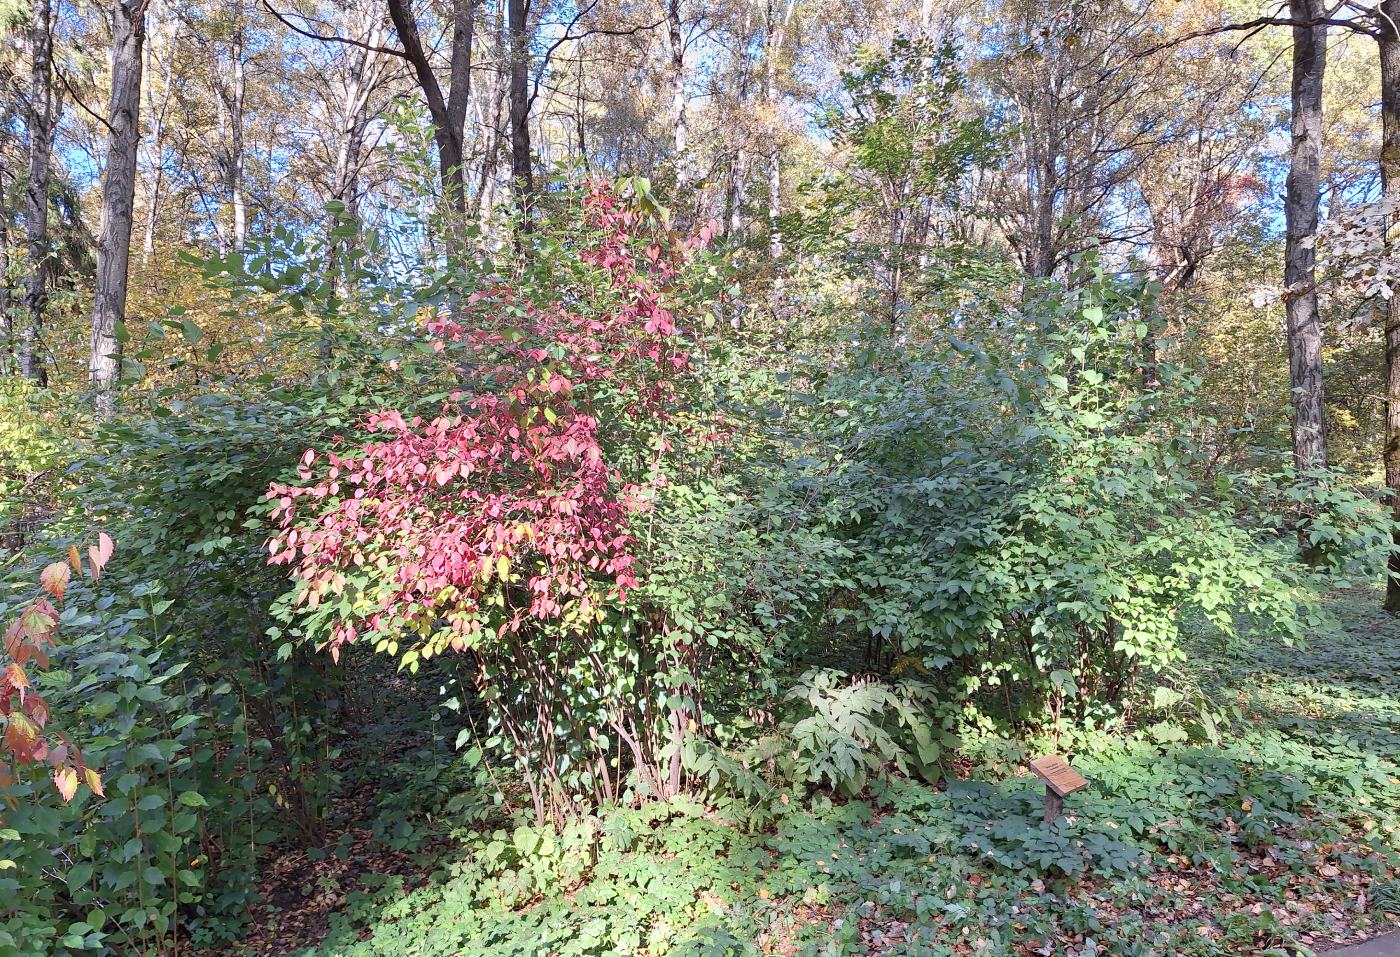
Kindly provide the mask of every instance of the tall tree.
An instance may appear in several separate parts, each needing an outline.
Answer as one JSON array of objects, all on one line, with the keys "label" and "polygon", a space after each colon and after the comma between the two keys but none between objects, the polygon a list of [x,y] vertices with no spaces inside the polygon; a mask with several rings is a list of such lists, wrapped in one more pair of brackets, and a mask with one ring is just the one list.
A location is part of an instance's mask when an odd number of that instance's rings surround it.
[{"label": "tall tree", "polygon": [[795,7],[795,0],[788,0],[781,10],[778,5],[782,0],[767,0],[763,54],[764,62],[762,94],[771,125],[768,138],[767,158],[768,214],[768,241],[770,255],[777,261],[783,254],[783,244],[779,224],[782,209],[781,140],[779,133],[779,64],[786,42],[788,29]]},{"label": "tall tree", "polygon": [[412,0],[387,0],[390,18],[425,99],[434,128],[434,141],[437,149],[442,196],[445,207],[451,210],[459,221],[465,218],[466,204],[464,168],[464,126],[471,95],[472,54],[475,6],[474,0],[451,0],[451,46],[449,55],[447,88],[445,92],[422,41],[418,19],[412,7]]},{"label": "tall tree", "polygon": [[47,382],[40,338],[47,307],[49,276],[52,259],[48,233],[49,192],[56,109],[52,86],[52,13],[50,0],[32,0],[30,26],[31,72],[27,118],[29,149],[26,189],[25,234],[28,259],[24,320],[19,347],[20,372],[26,377],[41,384]]},{"label": "tall tree", "polygon": [[750,34],[753,27],[753,4],[744,4],[744,14],[737,33],[735,65],[736,80],[730,86],[733,98],[730,116],[733,141],[726,157],[727,170],[723,202],[722,225],[727,235],[735,235],[741,230],[748,172],[751,106],[749,101],[752,73],[752,46]]},{"label": "tall tree", "polygon": [[518,200],[524,208],[534,189],[529,118],[532,96],[530,88],[530,34],[528,26],[529,0],[508,0],[509,84],[509,111],[511,167],[512,183]]},{"label": "tall tree", "polygon": [[10,269],[10,239],[9,174],[0,160],[0,374],[10,374],[14,357],[13,344],[14,324],[11,306]]},{"label": "tall tree", "polygon": [[1293,416],[1292,439],[1294,465],[1299,472],[1325,467],[1327,460],[1322,352],[1313,242],[1318,230],[1322,149],[1323,89],[1327,51],[1327,25],[1314,25],[1327,17],[1323,0],[1290,0],[1293,40],[1291,87],[1291,141],[1285,200],[1285,306]]},{"label": "tall tree", "polygon": [[133,221],[144,38],[149,0],[116,0],[112,8],[111,97],[107,116],[108,146],[103,178],[97,268],[89,358],[89,377],[94,390],[95,411],[103,419],[115,411],[121,368],[122,341],[117,337],[118,325],[124,322],[127,298],[130,246]]},{"label": "tall tree", "polygon": [[230,245],[234,251],[242,251],[246,245],[247,231],[247,203],[245,185],[245,114],[247,90],[245,48],[246,44],[246,28],[242,0],[234,0],[230,8],[226,42],[228,58],[227,75],[221,70],[213,79],[218,105],[221,131],[224,135],[221,163],[225,189],[231,210]]},{"label": "tall tree", "polygon": [[[164,29],[152,30],[143,53],[146,60],[145,77],[146,110],[151,124],[151,133],[147,141],[148,159],[144,186],[146,207],[142,246],[142,262],[149,262],[155,248],[155,240],[165,179],[165,153],[167,133],[167,117],[175,87],[173,66],[171,62],[169,37],[171,21],[165,21]],[[156,72],[152,66],[158,67],[162,81],[158,86],[149,79]]]},{"label": "tall tree", "polygon": [[378,50],[386,37],[382,14],[376,16],[373,8],[363,3],[344,5],[346,33],[363,44],[347,50],[342,66],[330,75],[325,105],[333,124],[333,154],[327,187],[328,199],[343,204],[345,215],[355,220],[360,214],[361,174],[369,147],[367,140],[371,117],[371,103],[386,71],[389,58]]},{"label": "tall tree", "polygon": [[[1400,242],[1400,0],[1381,0],[1378,6],[1377,36],[1382,94],[1382,144],[1380,154],[1382,198],[1389,217],[1384,230],[1384,240],[1388,251]],[[1400,290],[1393,290],[1386,305],[1385,330],[1385,354],[1387,379],[1384,460],[1387,487],[1400,490]],[[1393,534],[1394,551],[1389,559],[1385,606],[1391,613],[1400,613],[1400,525]],[[1393,512],[1400,519],[1400,491],[1390,498]]]},{"label": "tall tree", "polygon": [[1144,100],[1155,97],[1160,80],[1149,64],[1125,60],[1122,55],[1154,31],[1143,5],[1129,2],[1046,4],[1025,0],[1003,0],[996,19],[979,42],[985,49],[980,71],[991,95],[990,110],[1006,119],[1007,159],[999,175],[992,177],[984,199],[987,217],[997,223],[1027,276],[1049,278],[1075,254],[1134,233],[1138,227],[1117,213],[1125,204],[1114,202],[1164,134],[1153,110],[1142,108]]},{"label": "tall tree", "polygon": [[673,127],[673,144],[678,188],[683,190],[688,184],[690,172],[688,152],[689,132],[687,112],[685,57],[685,42],[680,0],[667,0],[666,14],[671,74],[671,120]]}]

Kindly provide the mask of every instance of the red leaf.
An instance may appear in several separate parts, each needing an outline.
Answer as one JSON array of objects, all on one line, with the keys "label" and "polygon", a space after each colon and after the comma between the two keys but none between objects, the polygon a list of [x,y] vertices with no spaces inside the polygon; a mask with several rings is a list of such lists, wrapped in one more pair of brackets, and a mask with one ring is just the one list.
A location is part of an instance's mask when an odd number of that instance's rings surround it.
[{"label": "red leaf", "polygon": [[47,703],[39,695],[31,693],[23,699],[22,706],[24,711],[38,727],[42,728],[47,724],[50,714]]}]

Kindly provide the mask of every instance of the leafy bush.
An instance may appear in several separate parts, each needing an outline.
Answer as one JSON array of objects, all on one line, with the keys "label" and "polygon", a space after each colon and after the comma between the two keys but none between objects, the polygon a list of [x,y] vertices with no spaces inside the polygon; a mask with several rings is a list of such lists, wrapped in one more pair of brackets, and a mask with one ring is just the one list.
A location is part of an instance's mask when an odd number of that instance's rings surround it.
[{"label": "leafy bush", "polygon": [[923,683],[906,679],[890,686],[869,678],[853,678],[828,670],[807,671],[785,697],[799,706],[798,714],[780,729],[785,748],[792,751],[787,770],[792,779],[835,787],[852,796],[862,790],[868,778],[892,766],[903,774],[916,773],[935,784],[941,777],[945,748],[956,741],[941,726],[935,691]]},{"label": "leafy bush", "polygon": [[0,375],[0,561],[18,552],[54,507],[55,477],[64,465],[70,448],[66,437],[73,429],[72,417],[61,398],[37,388],[24,378]]},{"label": "leafy bush", "polygon": [[58,947],[118,948],[124,953],[150,952],[185,934],[207,945],[230,939],[246,916],[259,860],[273,845],[318,840],[329,813],[336,748],[331,729],[349,703],[329,660],[287,647],[279,658],[270,607],[283,588],[282,577],[265,566],[261,524],[253,513],[269,480],[292,467],[308,436],[335,425],[357,393],[302,387],[271,390],[260,402],[218,393],[114,420],[94,434],[90,453],[75,466],[70,508],[57,511],[37,549],[58,548],[95,520],[122,543],[122,560],[108,567],[100,592],[82,585],[83,615],[66,610],[60,623],[69,636],[45,681],[45,700],[97,733],[82,756],[107,779],[108,801],[79,797],[66,808],[30,797],[2,852],[28,874],[11,918],[40,954]]},{"label": "leafy bush", "polygon": [[470,655],[478,696],[489,708],[482,743],[509,758],[524,779],[536,817],[560,823],[583,802],[602,803],[636,792],[666,798],[681,789],[680,743],[699,719],[698,655],[664,605],[639,602],[656,492],[666,487],[666,460],[692,359],[684,325],[695,318],[685,260],[697,241],[682,242],[607,189],[594,186],[564,213],[562,226],[543,228],[537,267],[511,283],[488,271],[468,300],[428,321],[434,349],[455,360],[436,411],[421,417],[412,409],[377,412],[364,421],[362,431],[323,456],[307,450],[298,483],[276,483],[269,493],[279,530],[270,543],[272,562],[291,566],[297,583],[286,614],[316,644],[332,650],[365,637],[412,668],[449,650]]},{"label": "leafy bush", "polygon": [[[817,475],[852,557],[833,582],[831,617],[869,638],[871,662],[911,659],[942,680],[950,697],[1019,723],[1094,723],[1110,720],[1163,670],[1184,659],[1186,630],[1197,618],[1228,637],[1244,619],[1292,640],[1317,619],[1312,574],[1293,559],[1290,539],[1278,536],[1281,519],[1248,493],[1249,480],[1220,472],[1210,453],[1210,421],[1193,404],[1194,379],[1181,368],[1143,358],[1148,327],[1135,317],[1144,306],[1143,292],[1098,273],[1062,297],[1037,302],[1028,314],[1006,317],[1003,335],[974,343],[948,334],[946,348],[927,347],[894,357],[876,339],[848,369],[812,377],[830,447]],[[1360,541],[1380,540],[1386,523],[1379,509],[1354,493],[1333,489]]]}]

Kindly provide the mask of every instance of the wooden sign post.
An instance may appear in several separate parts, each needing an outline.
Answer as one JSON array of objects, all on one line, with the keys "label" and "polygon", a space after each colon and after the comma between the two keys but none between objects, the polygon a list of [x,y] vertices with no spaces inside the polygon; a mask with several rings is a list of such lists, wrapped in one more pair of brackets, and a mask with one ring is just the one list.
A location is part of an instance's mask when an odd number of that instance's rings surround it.
[{"label": "wooden sign post", "polygon": [[1050,755],[1030,761],[1030,768],[1046,785],[1044,821],[1047,826],[1052,824],[1062,813],[1064,796],[1088,786],[1089,782],[1069,765],[1061,755]]}]

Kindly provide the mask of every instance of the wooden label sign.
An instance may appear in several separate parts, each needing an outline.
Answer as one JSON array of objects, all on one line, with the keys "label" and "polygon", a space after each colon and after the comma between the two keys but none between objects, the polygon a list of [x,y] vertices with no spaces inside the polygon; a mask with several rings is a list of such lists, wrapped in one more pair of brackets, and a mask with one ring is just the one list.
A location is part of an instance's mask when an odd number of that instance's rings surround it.
[{"label": "wooden label sign", "polygon": [[1049,755],[1030,761],[1030,769],[1045,782],[1046,786],[1056,794],[1062,797],[1088,786],[1088,781],[1070,766],[1061,755]]}]

